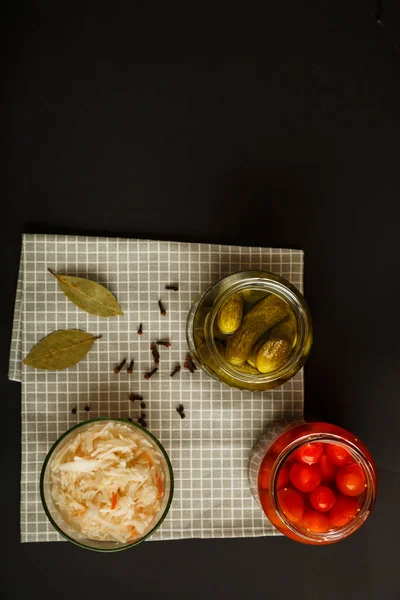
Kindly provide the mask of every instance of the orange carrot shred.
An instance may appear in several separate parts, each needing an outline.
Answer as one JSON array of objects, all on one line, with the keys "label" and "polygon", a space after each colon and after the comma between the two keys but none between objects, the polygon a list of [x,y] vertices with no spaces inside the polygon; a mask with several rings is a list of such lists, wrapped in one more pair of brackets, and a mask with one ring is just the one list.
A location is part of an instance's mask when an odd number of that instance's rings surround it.
[{"label": "orange carrot shred", "polygon": [[153,462],[151,457],[146,451],[142,451],[141,455],[147,462],[151,467],[153,464]]},{"label": "orange carrot shred", "polygon": [[159,499],[162,495],[163,491],[162,481],[160,475],[157,474],[156,481],[157,481],[158,493],[158,497]]},{"label": "orange carrot shred", "polygon": [[130,539],[138,535],[138,533],[135,527],[133,525],[131,528],[131,534],[128,539]]},{"label": "orange carrot shred", "polygon": [[117,504],[118,496],[118,494],[117,493],[113,493],[111,506],[111,510],[114,510]]}]

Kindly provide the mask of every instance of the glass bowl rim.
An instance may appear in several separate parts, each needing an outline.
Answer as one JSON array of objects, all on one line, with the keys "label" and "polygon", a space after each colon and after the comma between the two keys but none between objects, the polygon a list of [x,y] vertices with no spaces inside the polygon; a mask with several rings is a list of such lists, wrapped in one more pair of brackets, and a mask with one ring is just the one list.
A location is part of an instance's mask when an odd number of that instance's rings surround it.
[{"label": "glass bowl rim", "polygon": [[[133,547],[141,543],[153,534],[160,526],[168,514],[172,501],[174,493],[174,478],[172,464],[166,451],[161,443],[151,432],[132,421],[127,419],[108,417],[97,417],[79,423],[75,425],[62,434],[54,443],[51,447],[46,456],[41,469],[40,478],[40,494],[42,505],[48,519],[57,532],[70,542],[77,546],[91,551],[103,553],[110,553],[119,552]],[[46,502],[44,494],[44,478],[50,459],[61,442],[64,439],[72,432],[86,425],[104,421],[120,422],[138,430],[151,438],[162,453],[165,459],[168,469],[170,480],[170,487],[169,496],[164,510],[160,518],[149,532],[133,542],[117,548],[95,548],[73,539],[58,526],[51,515]]]}]

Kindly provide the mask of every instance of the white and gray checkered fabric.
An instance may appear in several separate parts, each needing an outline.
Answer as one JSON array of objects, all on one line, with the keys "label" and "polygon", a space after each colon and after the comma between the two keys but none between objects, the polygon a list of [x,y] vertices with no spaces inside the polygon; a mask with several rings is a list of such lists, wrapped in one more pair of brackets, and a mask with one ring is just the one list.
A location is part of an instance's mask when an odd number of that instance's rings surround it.
[{"label": "white and gray checkered fabric", "polygon": [[[211,284],[227,274],[252,268],[272,271],[288,279],[302,292],[303,252],[298,250],[242,247],[157,241],[52,235],[24,235],[15,310],[10,359],[9,378],[22,383],[21,540],[25,542],[62,540],[47,520],[39,497],[39,475],[46,453],[59,436],[75,423],[98,416],[109,416],[138,418],[139,407],[128,400],[129,391],[141,394],[146,402],[146,418],[149,429],[163,444],[171,459],[175,476],[175,495],[169,514],[162,526],[150,539],[166,539],[279,535],[266,518],[250,493],[247,475],[248,459],[251,448],[260,433],[273,419],[300,418],[303,412],[303,373],[298,373],[290,382],[275,390],[263,393],[240,392],[218,383],[199,371],[192,375],[185,368],[173,378],[168,375],[177,362],[183,364],[187,350],[185,330],[187,314],[193,300]],[[42,371],[23,366],[21,360],[42,337],[63,328],[78,328],[102,337],[78,365],[60,372]],[[121,317],[106,319],[87,314],[70,302],[60,290],[48,267],[60,273],[85,277],[98,281],[115,294],[125,314]],[[150,342],[162,338],[171,340],[172,348],[160,348],[161,360],[159,372],[147,382],[143,375],[152,365]],[[128,375],[125,369],[117,376],[112,368],[124,357],[135,360],[134,374]],[[168,316],[161,317],[157,302],[160,297],[165,305]],[[186,418],[182,421],[175,409],[180,402],[184,405]],[[168,283],[179,283],[179,292],[164,290]],[[143,336],[137,336],[139,322],[143,323]],[[77,407],[75,416],[70,410]]]}]

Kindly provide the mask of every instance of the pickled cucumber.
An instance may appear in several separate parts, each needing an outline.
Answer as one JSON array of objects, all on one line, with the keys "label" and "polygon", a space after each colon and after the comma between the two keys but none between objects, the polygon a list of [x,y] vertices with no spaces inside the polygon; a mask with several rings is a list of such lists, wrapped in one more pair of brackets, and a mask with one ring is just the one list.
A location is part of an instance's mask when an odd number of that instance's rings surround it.
[{"label": "pickled cucumber", "polygon": [[242,365],[237,365],[235,368],[240,372],[247,374],[261,375],[260,374],[260,372],[254,367],[249,364],[246,363]]},{"label": "pickled cucumber", "polygon": [[247,357],[247,362],[250,366],[255,367],[256,367],[256,361],[258,352],[264,343],[269,339],[270,335],[270,330],[269,330],[263,334],[257,341],[254,345],[248,358]]},{"label": "pickled cucumber", "polygon": [[[216,320],[215,320],[213,325],[213,329],[212,334],[214,339],[222,344],[225,343],[225,342],[228,337],[226,334],[221,333],[217,325]],[[207,316],[204,323],[203,336],[205,340],[205,335],[204,333],[208,326],[208,320],[210,315],[207,315]]]},{"label": "pickled cucumber", "polygon": [[268,293],[262,290],[252,289],[246,289],[241,292],[240,292],[242,297],[244,301],[249,303],[254,304],[258,302],[264,298],[267,294]]},{"label": "pickled cucumber", "polygon": [[243,365],[247,360],[255,343],[267,330],[271,328],[287,316],[289,312],[288,306],[280,297],[271,294],[259,302],[243,319],[239,328],[228,340],[225,355],[226,359],[232,364],[237,365]]},{"label": "pickled cucumber", "polygon": [[235,293],[230,296],[223,304],[220,309],[217,316],[217,324],[220,332],[225,335],[230,335],[237,331],[242,321],[243,311],[243,300],[240,294]]},{"label": "pickled cucumber", "polygon": [[257,357],[259,351],[264,344],[271,338],[278,339],[284,339],[289,340],[291,344],[291,349],[295,346],[297,339],[297,328],[296,319],[291,311],[289,315],[272,328],[262,335],[254,345],[246,362],[253,367],[256,367]]},{"label": "pickled cucumber", "polygon": [[296,343],[297,339],[297,326],[296,319],[293,313],[291,311],[288,316],[272,328],[270,332],[270,337],[285,339],[290,340],[293,348]]},{"label": "pickled cucumber", "polygon": [[256,360],[256,367],[260,373],[266,374],[275,370],[281,366],[285,361],[292,347],[292,343],[290,339],[284,338],[277,338],[271,337],[268,341],[264,343],[258,352]]}]

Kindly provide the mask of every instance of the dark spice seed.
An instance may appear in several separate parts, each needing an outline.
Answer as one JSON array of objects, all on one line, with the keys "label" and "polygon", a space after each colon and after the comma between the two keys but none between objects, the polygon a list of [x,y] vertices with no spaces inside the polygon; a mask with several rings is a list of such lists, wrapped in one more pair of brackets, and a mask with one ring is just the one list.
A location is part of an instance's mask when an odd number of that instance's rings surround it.
[{"label": "dark spice seed", "polygon": [[191,362],[187,361],[184,363],[184,367],[190,371],[192,373],[196,372],[195,371],[195,370]]},{"label": "dark spice seed", "polygon": [[167,314],[165,309],[163,305],[161,300],[158,301],[158,307],[159,305],[160,312],[162,316],[166,316],[166,314]]},{"label": "dark spice seed", "polygon": [[136,400],[143,400],[143,397],[141,395],[133,393],[132,392],[129,396],[129,398],[132,402]]},{"label": "dark spice seed", "polygon": [[146,414],[143,412],[141,412],[141,417],[140,417],[143,421],[146,417]]},{"label": "dark spice seed", "polygon": [[141,405],[141,407],[143,410],[146,406],[145,402],[142,401],[140,407]]},{"label": "dark spice seed", "polygon": [[197,369],[197,368],[190,354],[187,354],[186,359],[186,361],[188,361],[196,371]]},{"label": "dark spice seed", "polygon": [[172,284],[170,285],[166,285],[165,288],[166,290],[177,291],[179,290],[179,286],[176,284]]},{"label": "dark spice seed", "polygon": [[148,380],[149,379],[158,371],[158,368],[156,367],[149,372],[146,372],[144,376],[144,378]]},{"label": "dark spice seed", "polygon": [[90,406],[88,405],[87,404],[84,408],[85,411],[88,412],[90,411]]},{"label": "dark spice seed", "polygon": [[119,373],[126,363],[126,358],[124,358],[121,363],[114,368],[114,373],[117,374]]},{"label": "dark spice seed", "polygon": [[127,369],[127,373],[130,374],[132,374],[133,371],[134,361],[135,360],[131,360]]},{"label": "dark spice seed", "polygon": [[157,348],[155,343],[151,343],[151,344],[150,348],[152,353],[155,364],[158,365],[160,360],[160,355]]},{"label": "dark spice seed", "polygon": [[172,377],[181,370],[181,367],[178,363],[174,368],[172,372],[170,373],[170,377]]},{"label": "dark spice seed", "polygon": [[182,420],[183,419],[185,418],[185,413],[183,412],[179,412],[179,414]]},{"label": "dark spice seed", "polygon": [[140,323],[137,333],[139,334],[137,335],[142,335],[143,333],[142,323]]},{"label": "dark spice seed", "polygon": [[184,408],[182,404],[180,404],[176,409],[178,413],[182,413],[184,410]]},{"label": "dark spice seed", "polygon": [[171,347],[171,342],[167,341],[160,340],[155,343],[158,345],[164,346],[168,348]]},{"label": "dark spice seed", "polygon": [[75,407],[74,406],[71,410],[72,414],[74,414],[74,416],[77,412],[77,408]]},{"label": "dark spice seed", "polygon": [[139,424],[144,427],[147,427],[147,424],[145,420],[141,418],[139,418],[138,421]]}]

